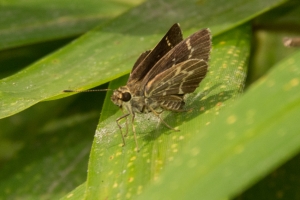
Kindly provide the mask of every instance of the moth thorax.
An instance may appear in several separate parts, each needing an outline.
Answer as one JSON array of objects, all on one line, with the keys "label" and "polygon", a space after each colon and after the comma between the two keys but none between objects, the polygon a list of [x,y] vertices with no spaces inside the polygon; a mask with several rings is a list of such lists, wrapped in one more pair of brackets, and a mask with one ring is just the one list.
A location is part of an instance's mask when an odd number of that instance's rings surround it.
[{"label": "moth thorax", "polygon": [[127,102],[131,100],[131,94],[128,88],[129,87],[123,86],[121,87],[116,90],[114,90],[113,95],[112,94],[111,99],[114,104],[120,106],[118,107],[122,107],[122,103],[125,102]]}]

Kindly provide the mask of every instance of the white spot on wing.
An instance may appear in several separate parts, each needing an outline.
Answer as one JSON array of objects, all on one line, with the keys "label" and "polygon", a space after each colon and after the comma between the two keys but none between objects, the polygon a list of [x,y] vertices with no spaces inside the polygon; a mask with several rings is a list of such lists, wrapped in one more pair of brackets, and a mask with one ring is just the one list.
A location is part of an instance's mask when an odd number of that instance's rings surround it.
[{"label": "white spot on wing", "polygon": [[166,38],[165,38],[168,46],[172,46],[172,45],[169,40],[167,36]]},{"label": "white spot on wing", "polygon": [[186,42],[186,43],[188,50],[191,50],[192,46],[191,48],[190,41],[190,37]]},{"label": "white spot on wing", "polygon": [[177,76],[181,71],[181,67],[177,67],[176,69],[175,76]]}]

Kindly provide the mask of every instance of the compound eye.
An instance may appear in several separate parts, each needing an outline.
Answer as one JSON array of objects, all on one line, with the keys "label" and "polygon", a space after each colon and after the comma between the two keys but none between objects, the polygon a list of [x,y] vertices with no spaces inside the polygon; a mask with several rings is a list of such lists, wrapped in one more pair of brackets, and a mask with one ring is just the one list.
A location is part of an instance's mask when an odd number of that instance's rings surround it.
[{"label": "compound eye", "polygon": [[131,94],[128,92],[124,92],[126,93],[122,93],[122,101],[127,102],[131,99]]}]

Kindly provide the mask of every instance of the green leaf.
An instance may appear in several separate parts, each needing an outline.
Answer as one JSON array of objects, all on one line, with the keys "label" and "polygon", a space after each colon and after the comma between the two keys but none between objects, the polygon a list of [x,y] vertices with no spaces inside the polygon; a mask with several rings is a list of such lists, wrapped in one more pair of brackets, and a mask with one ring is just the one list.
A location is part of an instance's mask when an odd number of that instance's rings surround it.
[{"label": "green leaf", "polygon": [[61,200],[65,200],[82,199],[84,198],[84,193],[86,188],[86,184],[84,184],[86,183],[82,184],[75,189],[73,191],[61,198]]},{"label": "green leaf", "polygon": [[[126,146],[122,147],[122,140],[117,126],[115,120],[118,116],[122,116],[121,112],[118,112],[102,122],[98,126],[90,157],[89,170],[87,185],[86,199],[96,198],[101,199],[108,197],[115,199],[132,199],[137,194],[142,193],[144,188],[151,180],[159,178],[162,169],[174,159],[178,152],[194,138],[194,134],[208,125],[213,122],[220,109],[227,105],[242,91],[245,78],[246,66],[247,61],[250,51],[250,46],[249,39],[250,31],[248,26],[233,30],[214,39],[210,65],[209,74],[203,81],[195,94],[190,95],[187,101],[187,109],[192,109],[192,111],[177,114],[171,113],[165,117],[166,122],[173,126],[180,129],[180,132],[175,132],[164,127],[151,113],[145,116],[138,115],[136,118],[136,128],[138,135],[138,141],[140,148],[140,152],[136,152],[134,139],[130,130],[126,141]],[[113,115],[111,107],[106,106],[111,99],[107,98],[103,108]],[[121,81],[123,85],[126,77],[121,80],[113,82],[112,87],[115,88]],[[101,113],[106,117],[107,113]]]},{"label": "green leaf", "polygon": [[1,7],[0,12],[0,50],[22,45],[26,45],[42,41],[68,37],[84,33],[85,32],[98,25],[103,24],[140,2],[136,0],[124,2],[126,1],[111,0],[109,1],[89,0],[85,0],[84,3],[67,0],[62,1],[58,0],[36,0],[18,1],[2,0],[0,3]]},{"label": "green leaf", "polygon": [[211,125],[204,128],[196,130],[193,139],[174,159],[174,162],[167,166],[161,176],[143,193],[136,199],[226,199],[238,194],[248,186],[260,178],[280,164],[286,161],[297,153],[300,147],[300,126],[298,122],[300,117],[300,50],[297,53],[292,55],[276,66],[268,75],[261,79],[249,89],[244,96],[237,101],[232,107],[226,109]]},{"label": "green leaf", "polygon": [[[81,95],[75,97],[67,98],[56,101],[44,102],[23,112],[8,118],[0,120],[0,125],[1,129],[0,136],[0,158],[1,162],[0,179],[0,193],[1,199],[58,199],[77,186],[86,180],[86,172],[89,154],[97,121],[98,121],[99,106],[90,101],[93,106],[88,109],[86,106],[79,110],[74,108],[75,104],[83,105],[86,101],[86,97]],[[101,103],[101,101],[94,93],[94,99]],[[9,162],[3,162],[9,159]]]},{"label": "green leaf", "polygon": [[[62,91],[65,89],[87,89],[107,82],[128,73],[132,64],[139,54],[144,51],[153,47],[171,25],[175,22],[180,22],[185,33],[189,35],[202,27],[210,27],[214,35],[219,34],[224,31],[234,27],[285,1],[283,0],[250,1],[233,0],[229,5],[227,1],[217,3],[213,1],[205,1],[205,3],[199,4],[192,0],[188,2],[184,0],[177,1],[167,0],[162,6],[160,1],[152,1],[146,2],[120,17],[106,26],[94,30],[90,32],[66,47],[43,59],[14,75],[0,81],[0,118],[7,117],[23,110],[41,101],[57,97],[62,97]],[[155,22],[158,18],[164,23],[159,23]],[[137,44],[132,49],[132,44]],[[216,6],[220,8],[215,11]]]}]

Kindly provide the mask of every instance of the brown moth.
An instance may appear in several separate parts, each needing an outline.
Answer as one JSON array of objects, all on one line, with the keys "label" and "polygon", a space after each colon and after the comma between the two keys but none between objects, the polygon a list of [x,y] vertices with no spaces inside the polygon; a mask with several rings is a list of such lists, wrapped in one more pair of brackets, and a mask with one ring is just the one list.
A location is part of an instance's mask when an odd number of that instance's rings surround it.
[{"label": "brown moth", "polygon": [[147,51],[140,55],[133,67],[126,85],[121,87],[114,91],[111,97],[112,102],[121,108],[125,108],[127,113],[116,120],[121,132],[124,146],[125,144],[124,136],[119,121],[124,118],[131,116],[132,126],[133,131],[137,148],[138,147],[135,129],[133,124],[136,113],[146,113],[151,112],[156,116],[168,127],[174,130],[158,115],[165,110],[180,112],[185,111],[183,108],[185,103],[184,98],[185,94],[194,92],[206,75],[208,68],[208,63],[211,46],[211,35],[209,29],[204,29],[194,33],[183,41],[181,29],[178,24],[174,24],[153,50]]},{"label": "brown moth", "polygon": [[[201,82],[205,77],[208,70],[208,63],[211,47],[211,35],[209,29],[200,30],[183,40],[181,31],[179,24],[175,23],[157,45],[151,50],[142,53],[135,63],[129,77],[126,85],[121,87],[114,91],[111,97],[112,102],[122,109],[125,109],[126,114],[118,118],[116,121],[120,129],[123,142],[125,146],[125,141],[121,126],[119,123],[120,120],[131,116],[132,128],[137,148],[138,150],[138,146],[134,124],[135,113],[147,113],[151,112],[156,116],[169,128],[175,130],[162,119],[160,115],[164,110],[179,112],[185,111],[183,108],[185,104],[183,95],[194,92]],[[74,92],[74,90],[65,90],[65,92]]]}]

